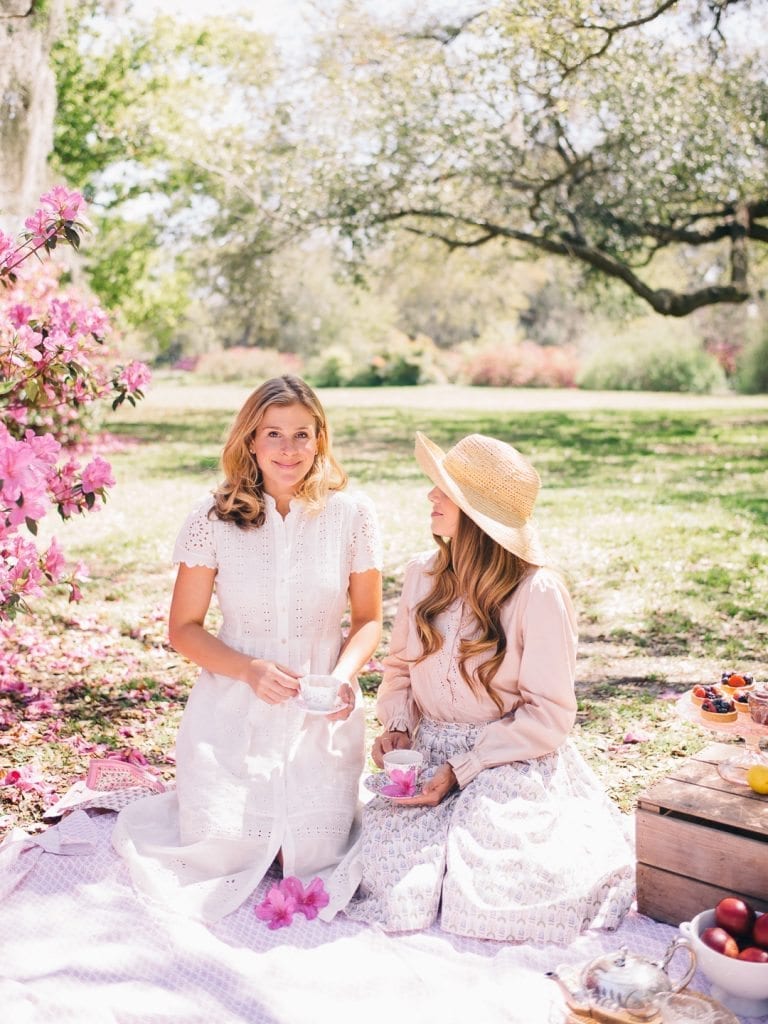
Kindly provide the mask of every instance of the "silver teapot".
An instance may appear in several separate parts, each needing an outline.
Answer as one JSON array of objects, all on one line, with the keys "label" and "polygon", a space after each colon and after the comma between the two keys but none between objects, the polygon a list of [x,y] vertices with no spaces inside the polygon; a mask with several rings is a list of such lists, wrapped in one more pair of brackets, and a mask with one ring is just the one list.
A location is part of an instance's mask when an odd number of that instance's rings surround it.
[{"label": "silver teapot", "polygon": [[[668,947],[661,961],[657,962],[631,953],[624,947],[615,952],[599,956],[580,969],[561,967],[547,975],[561,984],[572,1010],[587,1014],[592,1006],[611,1010],[626,1010],[629,1015],[639,1020],[648,1020],[657,1013],[662,995],[680,991],[691,981],[696,969],[696,954],[685,938],[678,937]],[[674,983],[666,970],[677,949],[684,949],[688,956],[688,963],[684,975]]]}]

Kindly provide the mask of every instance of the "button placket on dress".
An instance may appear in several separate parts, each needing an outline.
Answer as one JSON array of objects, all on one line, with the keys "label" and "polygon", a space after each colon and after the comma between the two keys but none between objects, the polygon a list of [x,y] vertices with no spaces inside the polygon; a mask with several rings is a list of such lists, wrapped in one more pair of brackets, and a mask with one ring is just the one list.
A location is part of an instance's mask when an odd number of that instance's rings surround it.
[{"label": "button placket on dress", "polygon": [[[293,545],[293,534],[295,527],[295,516],[291,509],[284,519],[279,513],[275,505],[271,511],[273,549],[275,554],[274,569],[274,607],[276,626],[276,636],[279,653],[276,660],[287,667],[293,668],[291,652],[289,643],[290,567]],[[281,821],[280,829],[284,832],[287,825],[285,815],[288,804],[287,778],[285,772],[279,773],[280,783],[275,786],[273,794],[276,819]],[[281,718],[283,752],[283,758],[287,760],[290,744],[291,722],[291,713],[285,714]],[[284,833],[280,844],[284,847],[287,840]]]},{"label": "button placket on dress", "polygon": [[281,652],[287,663],[290,634],[289,612],[290,606],[290,569],[296,521],[295,509],[291,509],[284,520],[277,512],[274,517],[275,525],[276,576],[275,581],[275,608],[277,620],[277,636]]}]

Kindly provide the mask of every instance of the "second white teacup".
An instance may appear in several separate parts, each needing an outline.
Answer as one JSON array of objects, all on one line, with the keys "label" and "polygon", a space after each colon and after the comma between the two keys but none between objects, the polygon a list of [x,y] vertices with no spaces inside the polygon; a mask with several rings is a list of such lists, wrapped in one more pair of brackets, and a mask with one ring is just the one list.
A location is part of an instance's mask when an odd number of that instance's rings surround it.
[{"label": "second white teacup", "polygon": [[340,680],[332,676],[324,675],[306,675],[299,679],[301,698],[309,709],[319,711],[330,711],[337,705],[338,691],[341,684]]},{"label": "second white teacup", "polygon": [[384,770],[389,778],[393,770],[403,771],[414,770],[414,780],[417,780],[421,771],[424,766],[424,757],[422,753],[410,748],[401,748],[390,751],[383,755],[383,760]]},{"label": "second white teacup", "polygon": [[695,994],[681,993],[664,993],[659,997],[659,1001],[662,1024],[713,1024],[719,1016],[710,1004]]}]

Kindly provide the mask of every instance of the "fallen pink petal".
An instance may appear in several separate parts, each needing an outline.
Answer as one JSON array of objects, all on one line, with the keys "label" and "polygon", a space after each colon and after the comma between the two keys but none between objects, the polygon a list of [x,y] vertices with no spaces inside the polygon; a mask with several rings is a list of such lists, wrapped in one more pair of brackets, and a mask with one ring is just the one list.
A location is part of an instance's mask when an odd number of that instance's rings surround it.
[{"label": "fallen pink petal", "polygon": [[626,744],[634,744],[646,742],[652,738],[650,734],[642,730],[631,730],[626,732],[623,738],[622,742]]}]

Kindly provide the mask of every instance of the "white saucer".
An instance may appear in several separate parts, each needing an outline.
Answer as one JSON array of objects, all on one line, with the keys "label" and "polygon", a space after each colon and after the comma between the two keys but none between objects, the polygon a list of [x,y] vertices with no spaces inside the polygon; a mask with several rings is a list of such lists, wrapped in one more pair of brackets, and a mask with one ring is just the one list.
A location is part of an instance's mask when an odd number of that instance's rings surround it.
[{"label": "white saucer", "polygon": [[308,706],[302,697],[295,697],[292,702],[295,707],[303,712],[307,715],[324,716],[333,714],[343,709],[346,705],[344,701],[340,699],[329,709],[319,709]]},{"label": "white saucer", "polygon": [[[402,799],[407,799],[404,797],[398,797],[383,793],[381,790],[385,785],[389,784],[389,780],[385,772],[380,772],[366,777],[363,782],[364,786],[373,793],[385,799],[391,800],[396,802]],[[417,796],[421,794],[421,787],[418,785],[414,792],[411,796]]]}]

